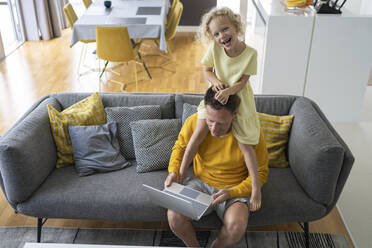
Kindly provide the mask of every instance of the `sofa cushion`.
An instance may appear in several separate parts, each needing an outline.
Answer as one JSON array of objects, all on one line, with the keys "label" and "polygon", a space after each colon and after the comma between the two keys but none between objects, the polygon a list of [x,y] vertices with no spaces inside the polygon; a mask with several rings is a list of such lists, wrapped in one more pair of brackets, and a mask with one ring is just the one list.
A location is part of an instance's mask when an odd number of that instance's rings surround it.
[{"label": "sofa cushion", "polygon": [[29,200],[17,205],[17,208],[20,212],[30,216],[41,216],[49,218],[80,219],[115,221],[166,221],[166,209],[156,206],[151,202],[142,186],[144,183],[160,189],[164,187],[164,182],[168,174],[167,170],[160,170],[149,173],[136,173],[136,161],[130,161],[132,166],[118,171],[106,173],[99,173],[86,177],[78,177],[74,167],[66,167],[54,170],[48,178]]},{"label": "sofa cushion", "polygon": [[[147,105],[159,105],[161,109],[161,119],[173,119],[175,115],[174,106],[174,102],[175,98],[174,94],[164,93],[100,93],[104,107],[118,107],[122,106],[129,107]],[[60,93],[52,95],[59,100],[63,109],[66,108],[90,95],[89,93]]]},{"label": "sofa cushion", "polygon": [[198,106],[201,101],[202,99],[203,101],[203,94],[176,94],[175,99],[175,118],[177,118],[181,119],[183,114],[183,109],[184,103],[187,103],[191,105],[195,105]]},{"label": "sofa cushion", "polygon": [[261,113],[258,113],[261,127],[265,135],[265,139],[267,147],[269,154],[269,166],[272,167],[283,168],[288,166],[288,162],[286,154],[286,149],[288,141],[289,133],[292,123],[293,115],[283,116],[278,116]]},{"label": "sofa cushion", "polygon": [[[165,180],[168,174],[167,170],[159,170],[148,173],[136,173],[136,163],[132,160],[133,166],[115,172],[94,174],[88,177],[78,177],[73,167],[67,167],[55,170],[29,200],[17,205],[17,210],[26,215],[51,218],[103,220],[110,221],[139,221],[143,222],[160,221],[167,221],[166,210],[152,203],[142,185],[146,184],[159,189],[163,189]],[[315,220],[325,215],[326,207],[310,199],[299,185],[289,168],[278,169],[273,167],[270,171],[267,183],[262,187],[262,207],[260,211],[250,213],[249,226]],[[210,226],[216,228],[220,222],[214,213],[196,222],[196,226]]]},{"label": "sofa cushion", "polygon": [[106,107],[107,119],[109,121],[113,121],[117,122],[118,128],[118,135],[120,150],[124,157],[128,159],[135,159],[135,154],[133,144],[133,139],[131,129],[129,125],[130,122],[135,121],[147,119],[161,119],[161,110],[159,105],[149,105],[145,106],[125,107]]},{"label": "sofa cushion", "polygon": [[167,169],[172,150],[181,128],[181,119],[169,119],[167,120],[143,120],[130,123],[137,162],[137,172],[148,172],[161,169]]},{"label": "sofa cushion", "polygon": [[306,98],[302,97],[295,100],[289,113],[295,116],[292,126],[288,147],[289,162],[293,172],[299,183],[309,195],[315,200],[324,204],[330,204],[333,200],[335,190],[340,173],[344,158],[344,149],[342,145],[327,126],[319,114],[312,105],[311,101]]},{"label": "sofa cushion", "polygon": [[271,225],[292,222],[306,222],[316,220],[322,217],[326,214],[326,208],[324,205],[312,200],[298,183],[290,168],[271,168],[266,182],[262,188],[262,206],[260,210],[255,212],[251,212],[249,218],[249,225]]},{"label": "sofa cushion", "polygon": [[106,123],[106,116],[101,99],[97,92],[88,97],[60,112],[52,107],[53,106],[48,105],[48,111],[53,135],[57,148],[57,153],[58,157],[56,166],[59,168],[72,164],[73,164],[73,152],[71,142],[68,131],[68,126],[73,125],[101,125]]},{"label": "sofa cushion", "polygon": [[193,105],[186,103],[184,103],[183,106],[182,122],[182,126],[184,124],[188,117],[189,117],[195,113],[197,113],[197,109],[198,107],[197,105]]},{"label": "sofa cushion", "polygon": [[57,100],[53,98],[47,98],[33,108],[35,109],[29,111],[28,115],[24,117],[22,122],[20,122],[6,133],[2,137],[0,141],[0,169],[6,196],[12,204],[24,201],[39,187],[54,168],[57,159],[56,148],[50,129],[50,124],[47,109],[48,105],[60,110],[61,106]]},{"label": "sofa cushion", "polygon": [[97,125],[87,126],[69,126],[69,133],[73,149],[73,154],[75,163],[75,167],[79,176],[87,176],[97,172],[106,172],[118,170],[130,166],[130,162],[127,161],[120,152],[119,143],[117,137],[117,125],[114,121],[101,126]]}]

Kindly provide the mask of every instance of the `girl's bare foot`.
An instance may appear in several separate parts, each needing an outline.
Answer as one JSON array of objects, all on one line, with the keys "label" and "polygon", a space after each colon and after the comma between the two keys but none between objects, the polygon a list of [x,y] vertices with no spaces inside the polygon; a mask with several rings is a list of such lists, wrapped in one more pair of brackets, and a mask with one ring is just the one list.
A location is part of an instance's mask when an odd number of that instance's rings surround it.
[{"label": "girl's bare foot", "polygon": [[256,211],[260,209],[261,207],[261,191],[260,186],[253,186],[252,192],[250,200],[250,211]]}]

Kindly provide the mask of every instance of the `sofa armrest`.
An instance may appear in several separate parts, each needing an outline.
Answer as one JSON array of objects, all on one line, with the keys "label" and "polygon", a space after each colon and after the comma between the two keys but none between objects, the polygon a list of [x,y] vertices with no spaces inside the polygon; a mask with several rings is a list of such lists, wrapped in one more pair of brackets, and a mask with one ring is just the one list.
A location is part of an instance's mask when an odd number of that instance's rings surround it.
[{"label": "sofa armrest", "polygon": [[50,129],[49,118],[47,110],[48,103],[59,110],[61,107],[57,100],[53,98],[47,98],[35,106],[22,117],[22,121],[18,121],[8,132],[3,135],[0,141],[0,173],[2,181],[1,185],[5,195],[10,204],[14,207],[19,203],[27,200],[40,185],[55,167],[57,156],[55,143]]},{"label": "sofa armrest", "polygon": [[288,157],[290,166],[297,180],[307,194],[314,200],[325,205],[329,205],[333,202],[338,181],[344,161],[344,156],[345,150],[343,146],[335,136],[329,127],[329,123],[326,123],[321,116],[321,113],[319,109],[314,108],[312,101],[304,97],[300,97],[293,103],[289,114],[294,115],[294,118],[290,134],[288,146]]}]

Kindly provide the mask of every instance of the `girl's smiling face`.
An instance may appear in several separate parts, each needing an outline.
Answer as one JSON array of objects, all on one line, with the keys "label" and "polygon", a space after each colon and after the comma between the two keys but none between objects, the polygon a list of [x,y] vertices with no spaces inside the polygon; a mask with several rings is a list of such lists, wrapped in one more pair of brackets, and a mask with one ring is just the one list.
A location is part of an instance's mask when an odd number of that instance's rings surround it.
[{"label": "girl's smiling face", "polygon": [[209,26],[209,30],[212,36],[213,36],[216,43],[224,48],[227,53],[230,49],[235,49],[239,42],[236,28],[227,17],[223,16],[217,16],[210,21]]}]

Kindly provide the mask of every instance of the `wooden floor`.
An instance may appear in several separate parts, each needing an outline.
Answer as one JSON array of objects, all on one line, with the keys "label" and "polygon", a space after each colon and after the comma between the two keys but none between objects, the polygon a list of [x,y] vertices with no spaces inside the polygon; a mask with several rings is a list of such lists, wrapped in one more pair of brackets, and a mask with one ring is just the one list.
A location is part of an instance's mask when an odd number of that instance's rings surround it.
[{"label": "wooden floor", "polygon": [[[32,42],[27,42],[20,48],[0,63],[0,134],[6,132],[38,98],[51,93],[62,92],[93,92],[99,90],[98,72],[89,71],[90,68],[98,68],[98,62],[92,54],[94,47],[89,47],[85,63],[89,68],[81,69],[83,76],[78,76],[77,64],[82,46],[79,44],[69,48],[70,30],[65,30],[62,37],[50,41]],[[201,71],[200,60],[205,50],[204,46],[191,36],[177,36],[170,44],[175,63],[167,65],[165,69],[151,67],[166,61],[158,56],[145,56],[145,61],[150,67],[150,71],[153,78],[150,82],[142,68],[138,64],[137,68],[142,70],[139,74],[140,78],[147,79],[139,83],[138,92],[166,92],[189,93],[203,93],[207,87]],[[75,220],[61,220],[51,219],[46,222],[46,226],[73,227],[106,227],[151,228],[168,228],[167,223],[132,223],[110,222]],[[18,214],[9,206],[4,196],[0,192],[0,226],[36,226],[36,219]],[[347,231],[337,210],[335,208],[328,216],[320,220],[310,223],[310,231],[314,232],[344,234],[348,235]],[[121,73],[120,78],[109,72],[104,76],[108,79],[112,78],[130,83],[134,80],[133,65],[114,65],[110,66]],[[252,230],[302,231],[297,222],[279,225],[248,228]],[[120,91],[119,85],[104,80],[101,84],[101,91],[108,92]],[[158,50],[152,48],[152,42],[146,42],[147,46],[141,52],[145,54],[154,53]],[[131,92],[136,91],[135,83],[126,84],[126,91]]]}]

